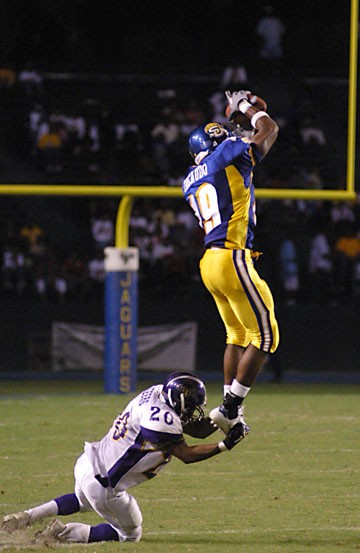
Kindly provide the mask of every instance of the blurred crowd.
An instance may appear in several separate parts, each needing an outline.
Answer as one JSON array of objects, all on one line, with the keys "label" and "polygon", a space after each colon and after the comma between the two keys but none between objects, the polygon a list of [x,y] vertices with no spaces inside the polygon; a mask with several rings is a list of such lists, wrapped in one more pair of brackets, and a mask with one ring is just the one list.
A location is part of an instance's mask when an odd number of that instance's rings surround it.
[{"label": "blurred crowd", "polygon": [[[360,205],[344,202],[318,202],[258,200],[258,225],[255,248],[263,253],[256,263],[260,273],[268,280],[278,303],[292,306],[299,302],[313,302],[321,304],[360,300]],[[54,298],[60,301],[67,301],[75,298],[87,301],[102,297],[104,290],[104,248],[114,245],[116,202],[99,200],[86,203],[82,210],[82,238],[76,235],[76,214],[72,218],[58,210],[57,219],[64,217],[63,227],[73,227],[75,233],[69,241],[61,225],[57,225],[57,242],[52,239],[50,225],[46,228],[32,217],[8,218],[2,235],[1,252],[1,284],[3,293],[32,295],[41,298]],[[203,247],[203,233],[185,201],[170,199],[136,199],[130,219],[130,245],[139,247],[140,265],[139,279],[141,290],[153,293],[191,295],[200,281],[198,266]]]},{"label": "blurred crowd", "polygon": [[[265,97],[280,128],[279,139],[265,162],[255,171],[255,183],[257,187],[333,189],[344,188],[346,163],[345,141],[340,132],[346,133],[346,121],[338,120],[336,137],[326,126],[327,111],[314,110],[320,93],[323,105],[332,99],[324,99],[322,88],[276,79],[269,85],[263,85],[240,64],[227,65],[217,79],[163,87],[156,82],[148,85],[146,103],[142,85],[132,87],[130,96],[125,82],[120,82],[111,94],[102,94],[104,83],[90,96],[84,96],[74,81],[55,83],[30,64],[18,73],[6,67],[0,69],[0,91],[4,123],[0,135],[3,156],[7,148],[16,160],[11,169],[16,180],[22,164],[28,175],[26,182],[75,184],[180,185],[191,159],[187,151],[187,135],[197,126],[209,119],[225,122],[225,89],[269,90]],[[71,211],[67,203],[48,210],[35,209],[36,201],[25,209],[13,199],[11,207],[0,210],[1,236],[1,286],[3,293],[25,294],[65,301],[75,297],[87,300],[103,295],[104,274],[103,248],[114,243],[114,229],[118,200],[87,200]],[[257,263],[259,271],[269,281],[278,301],[291,305],[301,301],[327,303],[360,297],[360,226],[359,203],[258,200],[257,250],[264,252]],[[164,293],[188,293],[199,280],[198,261],[202,252],[202,232],[188,206],[180,200],[157,199],[136,200],[130,222],[130,244],[140,248],[140,286]]]},{"label": "blurred crowd", "polygon": [[[8,122],[9,132],[2,130],[3,142],[21,155],[33,182],[41,182],[77,184],[179,185],[191,160],[187,150],[187,138],[190,131],[207,120],[215,120],[228,124],[224,114],[226,89],[248,89],[265,97],[271,114],[280,127],[279,138],[268,159],[257,172],[257,186],[283,188],[339,189],[344,187],[346,178],[346,113],[338,113],[336,121],[328,117],[330,107],[347,94],[343,85],[332,88],[327,99],[323,99],[323,86],[287,78],[262,81],[256,72],[249,73],[245,65],[233,64],[226,65],[219,75],[207,80],[182,82],[166,87],[157,82],[123,81],[110,80],[111,86],[101,81],[80,84],[76,79],[57,81],[42,74],[30,64],[18,73],[7,68],[0,69],[0,96],[2,100],[5,122],[10,111],[14,120]],[[320,101],[324,107],[320,112],[317,107]],[[146,104],[142,99],[146,85]]]}]

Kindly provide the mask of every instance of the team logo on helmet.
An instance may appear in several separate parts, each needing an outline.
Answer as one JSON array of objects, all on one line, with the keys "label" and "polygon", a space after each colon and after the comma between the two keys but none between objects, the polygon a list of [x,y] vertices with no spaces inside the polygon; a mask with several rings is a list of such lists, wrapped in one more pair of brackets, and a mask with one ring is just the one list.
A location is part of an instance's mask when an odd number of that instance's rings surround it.
[{"label": "team logo on helmet", "polygon": [[209,135],[211,139],[218,139],[223,136],[226,137],[228,133],[227,132],[225,128],[218,123],[214,122],[209,122],[211,123],[206,124],[204,129],[207,134]]},{"label": "team logo on helmet", "polygon": [[189,151],[197,164],[210,152],[211,152],[229,136],[229,132],[227,130],[221,123],[214,122],[210,122],[196,128],[189,136]]}]

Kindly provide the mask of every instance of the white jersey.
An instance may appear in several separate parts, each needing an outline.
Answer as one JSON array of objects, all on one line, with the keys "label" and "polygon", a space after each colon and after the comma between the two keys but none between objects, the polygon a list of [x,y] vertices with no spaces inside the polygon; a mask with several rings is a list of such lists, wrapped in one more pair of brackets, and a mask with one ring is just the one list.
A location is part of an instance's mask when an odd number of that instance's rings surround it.
[{"label": "white jersey", "polygon": [[166,403],[162,394],[163,385],[156,385],[145,390],[131,401],[114,421],[109,431],[100,442],[85,443],[85,451],[91,462],[98,479],[105,487],[110,486],[118,491],[126,489],[154,477],[170,460],[172,456],[164,451],[167,445],[180,441],[183,434],[183,430],[180,418]]}]

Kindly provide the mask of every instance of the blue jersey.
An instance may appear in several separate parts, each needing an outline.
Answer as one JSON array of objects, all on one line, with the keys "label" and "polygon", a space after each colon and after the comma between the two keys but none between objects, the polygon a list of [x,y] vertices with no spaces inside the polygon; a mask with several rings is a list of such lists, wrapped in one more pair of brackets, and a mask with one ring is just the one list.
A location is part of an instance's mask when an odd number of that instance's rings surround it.
[{"label": "blue jersey", "polygon": [[223,142],[198,165],[191,167],[183,183],[183,194],[193,210],[199,222],[205,233],[205,247],[211,246],[229,249],[252,249],[256,217],[254,189],[252,181],[254,165],[260,160],[260,155],[256,149],[244,139],[233,136],[228,138]]}]

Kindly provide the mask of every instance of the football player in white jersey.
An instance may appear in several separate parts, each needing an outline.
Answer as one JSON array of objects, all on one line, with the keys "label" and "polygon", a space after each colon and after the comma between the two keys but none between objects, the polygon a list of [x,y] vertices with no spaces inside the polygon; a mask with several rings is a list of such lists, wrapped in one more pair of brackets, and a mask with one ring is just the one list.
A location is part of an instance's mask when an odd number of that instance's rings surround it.
[{"label": "football player in white jersey", "polygon": [[41,519],[91,510],[96,512],[107,522],[94,526],[75,522],[64,524],[56,518],[42,533],[43,537],[57,539],[61,541],[87,543],[103,541],[140,541],[142,533],[142,515],[136,499],[128,493],[128,489],[156,476],[170,462],[172,455],[187,464],[201,461],[233,448],[244,436],[243,424],[236,424],[225,438],[218,443],[188,446],[182,433],[203,438],[216,431],[209,418],[204,416],[203,408],[206,403],[206,391],[204,383],[192,373],[176,372],[167,377],[163,384],[155,385],[145,390],[129,402],[125,408],[114,421],[108,433],[98,442],[85,443],[84,451],[77,461],[74,468],[75,492],[63,495],[38,506],[5,516],[2,521],[2,528],[9,532],[28,526]]}]

